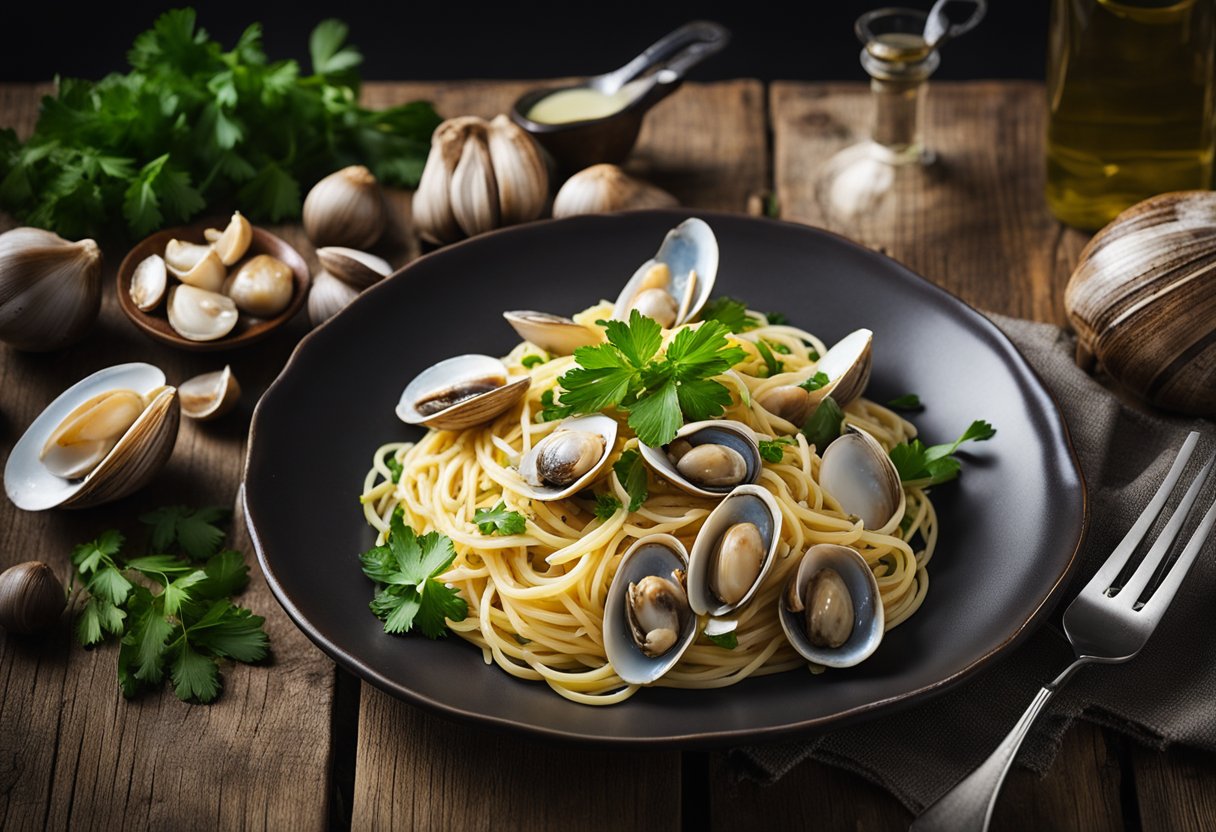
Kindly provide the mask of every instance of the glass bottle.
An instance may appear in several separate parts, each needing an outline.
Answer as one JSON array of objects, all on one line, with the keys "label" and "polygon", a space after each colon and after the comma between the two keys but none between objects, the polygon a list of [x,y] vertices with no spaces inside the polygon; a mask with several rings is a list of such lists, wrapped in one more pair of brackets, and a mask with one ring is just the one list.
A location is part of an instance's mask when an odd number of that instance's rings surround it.
[{"label": "glass bottle", "polygon": [[1214,146],[1214,98],[1216,94],[1216,0],[1053,0],[1048,66],[1047,201],[1054,215],[1065,223],[1087,229],[1101,228],[1122,210],[1143,199],[1161,192],[1211,188]]}]

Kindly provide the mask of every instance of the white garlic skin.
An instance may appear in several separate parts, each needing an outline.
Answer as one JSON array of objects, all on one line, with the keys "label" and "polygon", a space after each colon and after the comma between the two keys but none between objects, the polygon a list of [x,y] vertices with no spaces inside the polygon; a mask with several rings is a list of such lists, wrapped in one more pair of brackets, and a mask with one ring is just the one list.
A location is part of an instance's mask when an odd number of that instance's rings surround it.
[{"label": "white garlic skin", "polygon": [[314,276],[309,293],[307,304],[310,321],[315,328],[334,315],[357,297],[361,291],[325,271],[321,271]]},{"label": "white garlic skin", "polygon": [[68,346],[82,338],[96,320],[101,304],[101,252],[95,241],[88,239],[73,243],[42,229],[22,227],[0,234],[0,339],[18,349],[30,351],[50,351]]},{"label": "white garlic skin", "polygon": [[619,211],[674,207],[679,203],[672,195],[654,185],[626,174],[622,169],[615,165],[605,163],[591,166],[571,176],[560,188],[554,200],[553,209],[554,218]]},{"label": "white garlic skin", "polygon": [[386,223],[384,203],[378,182],[372,173],[365,166],[349,166],[324,177],[308,193],[303,206],[303,223],[308,236],[315,246],[344,246],[360,249],[370,247],[383,233]]}]

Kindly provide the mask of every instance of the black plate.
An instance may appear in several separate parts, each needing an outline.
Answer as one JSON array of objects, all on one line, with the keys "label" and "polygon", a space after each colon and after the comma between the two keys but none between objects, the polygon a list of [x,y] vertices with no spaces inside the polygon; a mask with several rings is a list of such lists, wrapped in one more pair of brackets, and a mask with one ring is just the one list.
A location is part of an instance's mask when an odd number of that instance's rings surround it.
[{"label": "black plate", "polygon": [[616,745],[708,746],[788,735],[884,711],[944,690],[1019,642],[1050,610],[1071,568],[1086,524],[1084,488],[1061,415],[1033,371],[1006,338],[976,311],[887,258],[821,230],[769,220],[702,212],[721,242],[721,263],[715,293],[740,297],[760,310],[779,310],[829,343],[861,325],[875,331],[873,378],[867,395],[878,401],[915,391],[928,406],[915,420],[929,442],[950,441],[976,417],[996,423],[998,436],[975,447],[960,481],[934,490],[942,530],[926,602],[914,618],[888,634],[874,657],[856,668],[814,676],[798,670],[711,691],[645,689],[622,705],[600,708],[566,702],[542,683],[520,681],[483,662],[480,651],[454,637],[441,641],[386,635],[367,608],[373,590],[355,557],[374,540],[355,499],[379,443],[417,436],[392,413],[402,388],[418,371],[443,358],[465,352],[504,354],[516,341],[500,311],[525,307],[568,314],[615,293],[688,211],[656,211],[543,222],[485,235],[422,258],[371,290],[303,342],[256,410],[247,460],[243,498],[252,536],[269,584],[294,621],[335,661],[392,694],[445,715],[557,738]]}]

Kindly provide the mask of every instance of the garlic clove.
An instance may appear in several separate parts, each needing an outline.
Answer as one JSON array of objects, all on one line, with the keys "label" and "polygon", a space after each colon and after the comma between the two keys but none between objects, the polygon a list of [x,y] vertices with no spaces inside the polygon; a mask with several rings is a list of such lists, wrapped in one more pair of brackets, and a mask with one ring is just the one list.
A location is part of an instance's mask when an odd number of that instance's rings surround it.
[{"label": "garlic clove", "polygon": [[159,254],[152,254],[137,265],[132,275],[129,293],[132,300],[140,311],[148,312],[154,310],[160,303],[164,296],[167,286],[167,268],[164,260]]},{"label": "garlic clove", "polygon": [[52,569],[46,563],[31,561],[14,565],[0,573],[0,626],[11,633],[34,634],[49,629],[58,621],[66,605],[67,593]]},{"label": "garlic clove", "polygon": [[383,199],[378,182],[369,169],[363,166],[349,166],[324,177],[309,192],[303,206],[303,223],[309,239],[317,246],[341,245],[362,249],[370,246],[381,236],[386,224],[386,219]]},{"label": "garlic clove", "polygon": [[50,434],[39,455],[39,460],[51,473],[64,479],[73,480],[86,476],[99,464],[145,409],[146,401],[137,393],[123,388],[103,392],[86,400],[70,412]]},{"label": "garlic clove", "polygon": [[504,115],[499,114],[488,125],[488,149],[497,187],[500,224],[507,225],[534,220],[543,212],[549,193],[548,171],[538,146],[526,132]]},{"label": "garlic clove", "polygon": [[[234,264],[244,256],[252,242],[252,226],[246,218],[237,211],[232,216],[228,225],[222,233],[214,240],[209,239],[224,265],[229,266]],[[206,231],[204,235],[207,238]]]},{"label": "garlic clove", "polygon": [[166,246],[164,256],[167,267],[175,276],[188,272],[196,266],[212,249],[211,245],[186,242],[176,239],[171,239]]},{"label": "garlic clove", "polygon": [[166,264],[170,272],[183,283],[201,289],[212,292],[218,292],[223,286],[227,272],[226,268],[215,250],[206,246],[206,252],[193,267],[186,271],[175,270],[166,256]]},{"label": "garlic clove", "polygon": [[424,240],[439,245],[457,240],[463,235],[452,210],[451,192],[452,178],[459,160],[469,125],[481,121],[474,117],[461,117],[443,122],[433,133],[431,148],[412,202],[413,221],[418,232]]},{"label": "garlic clove", "polygon": [[317,257],[323,269],[333,276],[358,289],[366,288],[382,279],[392,272],[392,268],[388,262],[378,256],[347,247],[325,247],[317,249]]},{"label": "garlic clove", "polygon": [[214,244],[219,240],[223,233],[221,230],[214,228],[208,228],[204,230],[203,235],[205,241],[210,244]]},{"label": "garlic clove", "polygon": [[182,383],[178,389],[178,393],[182,414],[190,418],[201,421],[209,421],[220,417],[231,411],[238,403],[241,391],[240,386],[230,366],[226,365],[222,370],[196,376]]},{"label": "garlic clove", "polygon": [[457,223],[466,236],[473,236],[498,227],[500,218],[497,186],[487,143],[487,131],[485,122],[470,125],[461,150],[460,158],[452,175],[451,192],[452,211]]},{"label": "garlic clove", "polygon": [[308,312],[311,323],[315,327],[329,319],[358,296],[359,290],[325,271],[321,271],[313,277],[308,299]]},{"label": "garlic clove", "polygon": [[266,254],[261,254],[252,258],[230,277],[223,287],[224,293],[234,301],[238,309],[256,317],[267,318],[278,314],[290,304],[294,286],[293,273],[290,267],[278,259]]},{"label": "garlic clove", "polygon": [[554,218],[616,211],[671,207],[678,204],[675,197],[658,187],[629,175],[616,165],[608,164],[597,164],[583,170],[570,177],[559,190],[554,200],[553,213]]},{"label": "garlic clove", "polygon": [[97,318],[101,302],[101,251],[92,239],[72,243],[48,231],[22,227],[0,234],[0,339],[21,350],[42,351],[66,347],[82,338]]},{"label": "garlic clove", "polygon": [[172,328],[185,339],[196,341],[209,341],[224,337],[235,327],[238,319],[238,310],[233,300],[225,295],[188,285],[179,285],[170,289],[168,300],[168,319]]}]

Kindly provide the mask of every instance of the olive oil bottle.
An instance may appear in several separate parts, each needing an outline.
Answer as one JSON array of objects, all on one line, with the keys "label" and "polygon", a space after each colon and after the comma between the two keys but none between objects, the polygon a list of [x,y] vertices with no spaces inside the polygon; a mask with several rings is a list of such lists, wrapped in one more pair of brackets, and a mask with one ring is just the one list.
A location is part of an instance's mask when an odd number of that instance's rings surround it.
[{"label": "olive oil bottle", "polygon": [[1048,72],[1047,199],[1051,210],[1063,223],[1092,230],[1105,225],[1123,209],[1151,195],[1174,190],[1205,189],[1212,186],[1216,84],[1216,0],[1053,0]]}]

